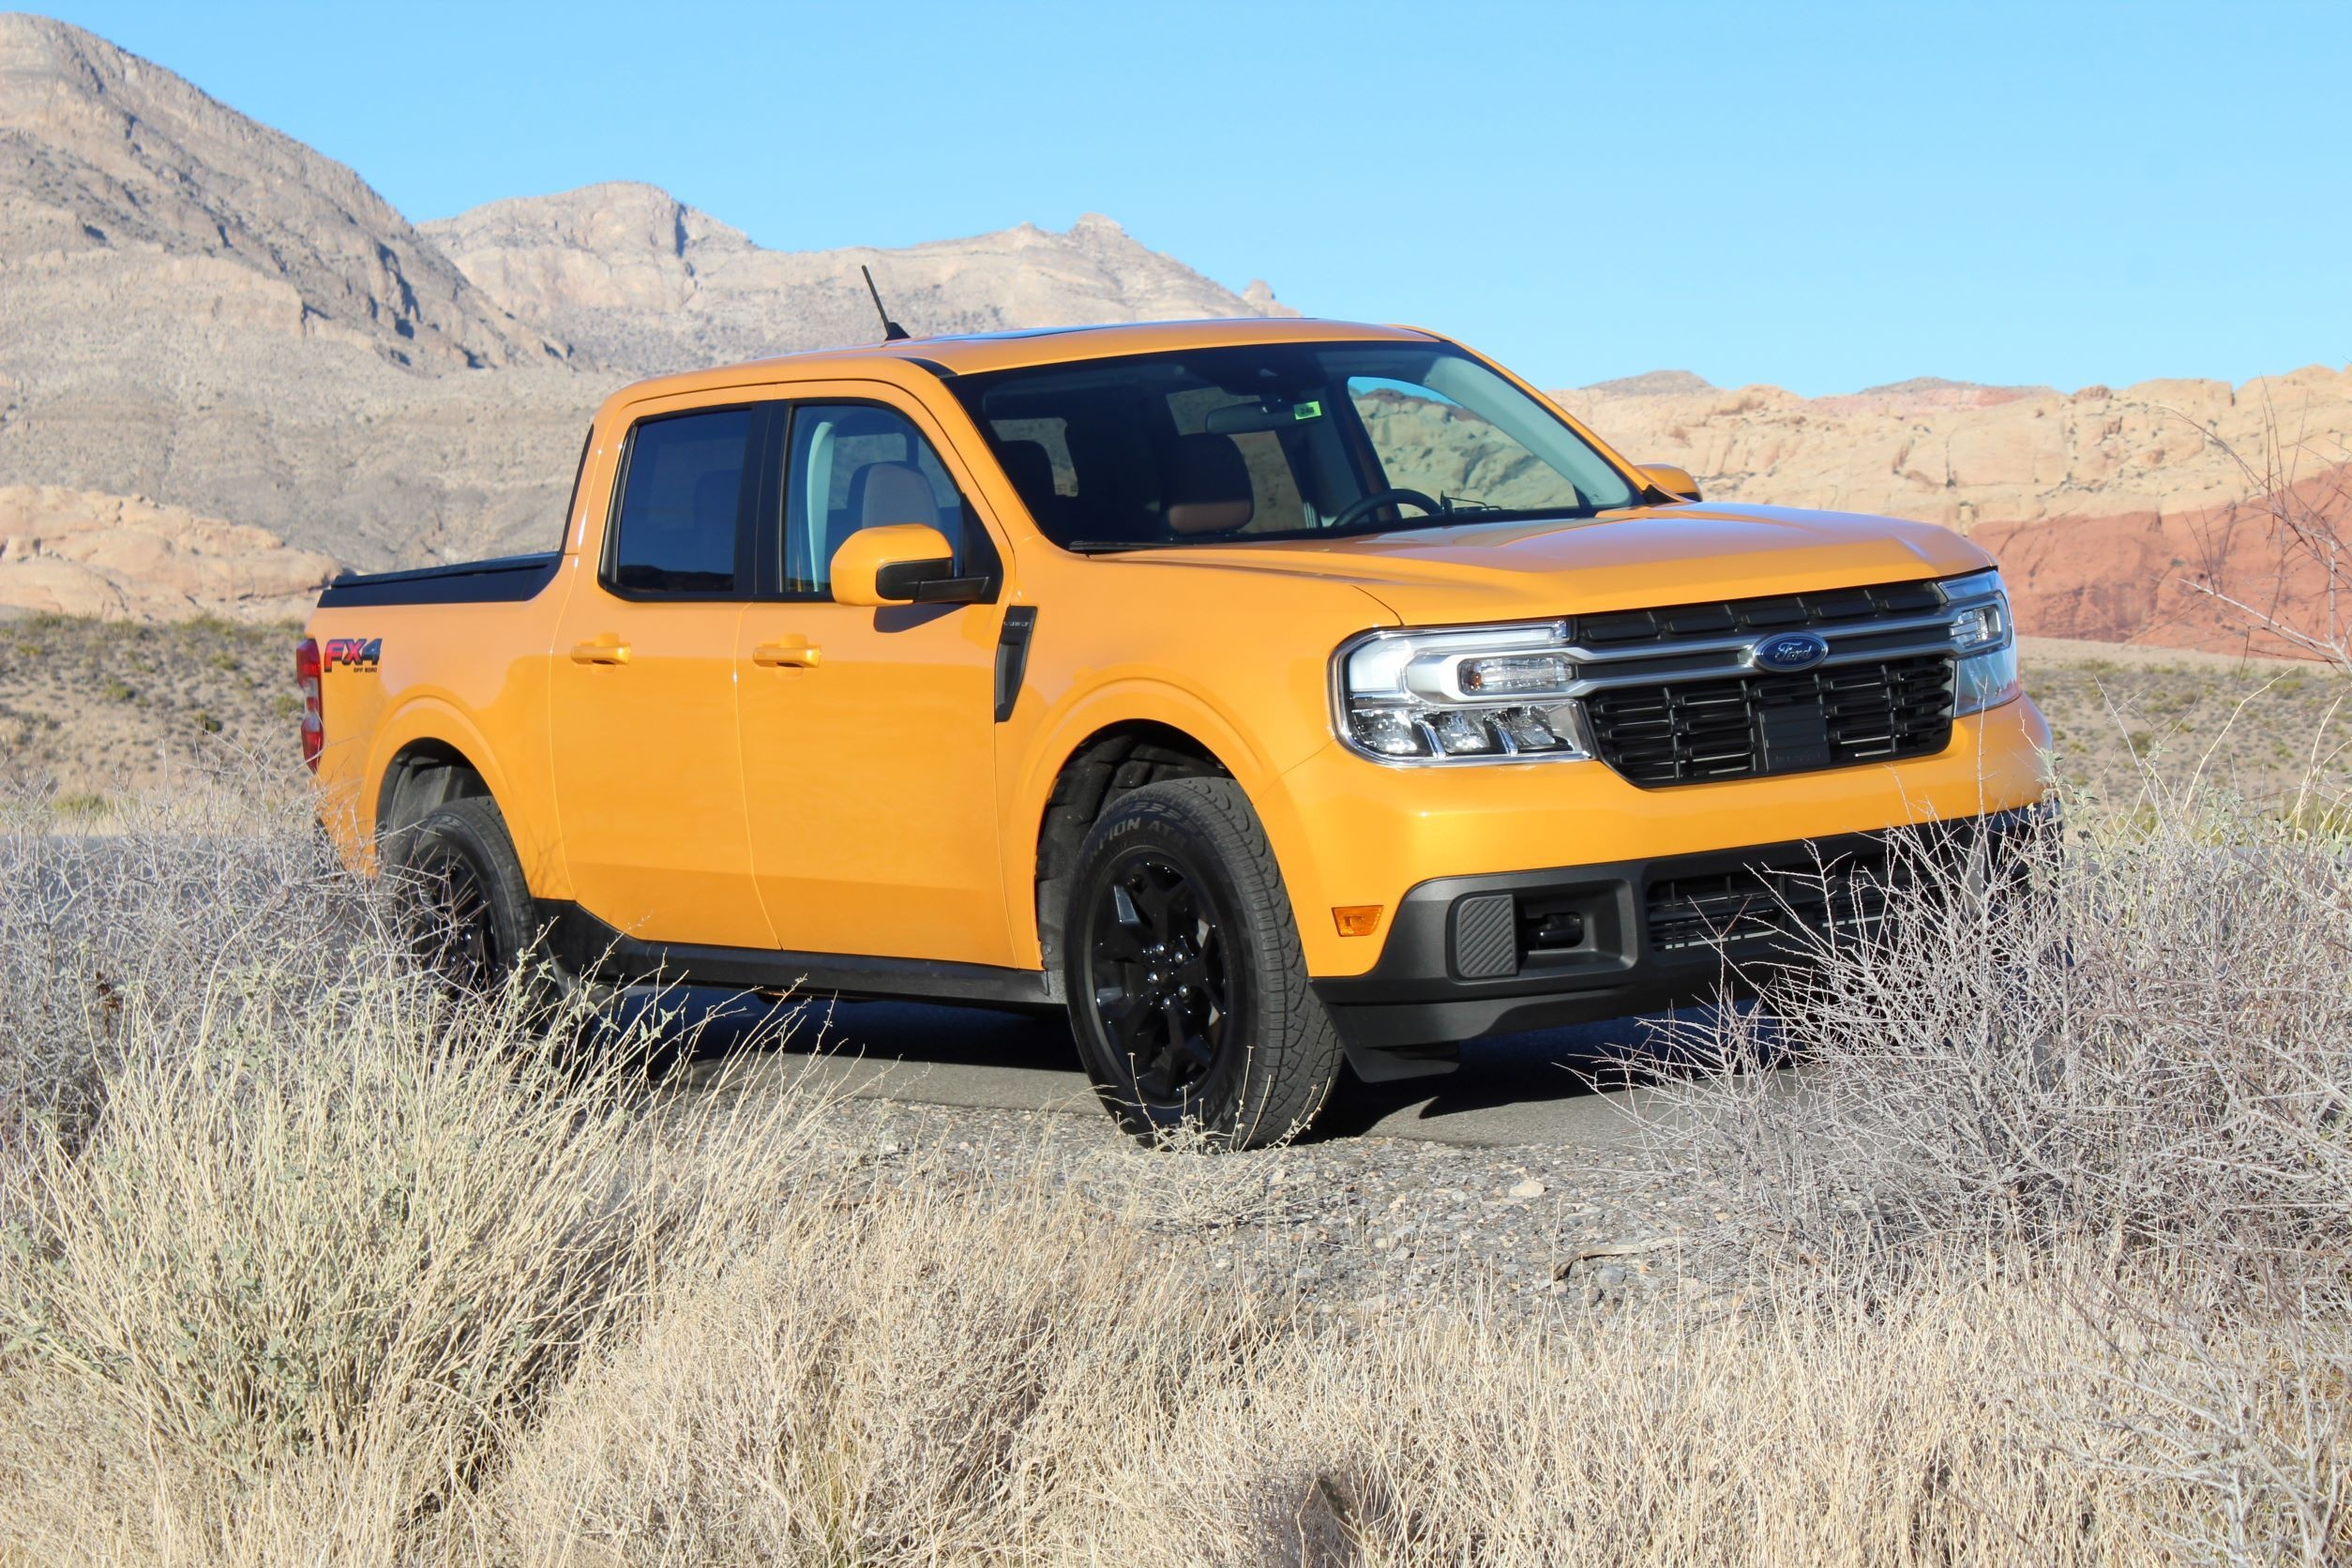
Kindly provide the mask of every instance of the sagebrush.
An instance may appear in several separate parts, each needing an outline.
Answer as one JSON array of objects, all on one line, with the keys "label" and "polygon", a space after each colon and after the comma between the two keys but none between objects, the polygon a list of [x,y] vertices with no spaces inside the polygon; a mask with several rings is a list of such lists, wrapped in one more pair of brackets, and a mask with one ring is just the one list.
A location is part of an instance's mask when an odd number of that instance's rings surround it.
[{"label": "sagebrush", "polygon": [[[298,818],[242,804],[117,817],[101,843],[20,812],[0,827],[0,972],[9,1054],[1,1164],[0,1538],[20,1561],[465,1563],[1015,1562],[2327,1561],[2348,1554],[2345,1132],[2344,846],[2206,798],[2073,843],[2027,887],[1961,884],[1830,951],[1825,971],[1695,1043],[1715,1062],[1791,1054],[1796,1072],[1686,1070],[1658,1168],[1744,1171],[1743,1209],[1711,1243],[1748,1260],[1739,1297],[1588,1316],[1465,1295],[1441,1312],[1330,1311],[1218,1269],[1219,1228],[1171,1235],[1035,1178],[939,1190],[906,1185],[836,1147],[823,1103],[786,1093],[691,1091],[616,1058],[582,1065],[510,998],[451,1007],[412,975],[371,893],[328,864]],[[1227,1161],[1131,1151],[1164,1212],[1215,1208]]]}]

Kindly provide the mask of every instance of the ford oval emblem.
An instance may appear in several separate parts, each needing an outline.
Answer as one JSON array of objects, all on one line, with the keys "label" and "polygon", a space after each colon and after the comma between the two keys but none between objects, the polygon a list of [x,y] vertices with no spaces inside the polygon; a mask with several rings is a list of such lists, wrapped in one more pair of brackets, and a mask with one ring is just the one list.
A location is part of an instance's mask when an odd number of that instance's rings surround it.
[{"label": "ford oval emblem", "polygon": [[1756,668],[1774,672],[1792,673],[1809,670],[1821,663],[1830,654],[1830,645],[1823,638],[1809,632],[1787,632],[1768,637],[1751,645],[1747,652],[1747,661]]}]

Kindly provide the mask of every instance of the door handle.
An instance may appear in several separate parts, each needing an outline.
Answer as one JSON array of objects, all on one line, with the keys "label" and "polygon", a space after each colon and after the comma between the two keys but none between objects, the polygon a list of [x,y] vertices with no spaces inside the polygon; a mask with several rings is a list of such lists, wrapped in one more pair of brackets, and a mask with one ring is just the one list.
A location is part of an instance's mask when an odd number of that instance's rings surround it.
[{"label": "door handle", "polygon": [[770,668],[816,668],[821,664],[822,649],[802,637],[790,637],[778,641],[760,643],[752,650],[751,657],[755,665]]},{"label": "door handle", "polygon": [[575,643],[570,652],[570,657],[575,663],[605,665],[626,665],[630,656],[630,646],[615,633],[599,633],[591,641]]}]

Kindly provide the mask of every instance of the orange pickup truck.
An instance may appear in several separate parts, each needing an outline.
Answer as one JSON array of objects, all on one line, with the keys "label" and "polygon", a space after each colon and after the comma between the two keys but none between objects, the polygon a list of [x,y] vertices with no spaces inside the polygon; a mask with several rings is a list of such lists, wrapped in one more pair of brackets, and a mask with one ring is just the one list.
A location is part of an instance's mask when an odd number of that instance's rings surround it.
[{"label": "orange pickup truck", "polygon": [[1463,1038],[1645,1011],[1701,998],[1785,937],[1785,919],[1863,918],[1890,836],[1931,821],[1981,836],[2030,824],[2047,786],[2044,722],[2019,690],[2007,596],[1987,555],[1941,528],[1879,518],[1703,503],[1681,470],[1632,465],[1505,369],[1425,330],[1294,320],[1154,324],[898,340],[647,381],[611,396],[590,429],[559,548],[542,555],[338,580],[324,595],[298,656],[324,816],[351,861],[429,872],[457,921],[445,961],[471,981],[527,967],[561,984],[638,979],[1063,1009],[1108,1107],[1139,1136],[1187,1123],[1233,1147],[1265,1142],[1310,1121],[1345,1066],[1371,1079],[1444,1070]]}]

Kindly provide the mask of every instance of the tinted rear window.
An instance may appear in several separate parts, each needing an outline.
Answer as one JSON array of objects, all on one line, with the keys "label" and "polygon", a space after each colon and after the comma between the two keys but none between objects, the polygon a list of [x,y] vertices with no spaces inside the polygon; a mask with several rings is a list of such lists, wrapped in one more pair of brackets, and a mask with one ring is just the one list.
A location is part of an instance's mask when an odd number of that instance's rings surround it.
[{"label": "tinted rear window", "polygon": [[737,587],[746,450],[753,415],[746,409],[731,409],[665,416],[640,423],[631,432],[609,577],[615,587],[644,593],[730,594]]}]

